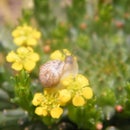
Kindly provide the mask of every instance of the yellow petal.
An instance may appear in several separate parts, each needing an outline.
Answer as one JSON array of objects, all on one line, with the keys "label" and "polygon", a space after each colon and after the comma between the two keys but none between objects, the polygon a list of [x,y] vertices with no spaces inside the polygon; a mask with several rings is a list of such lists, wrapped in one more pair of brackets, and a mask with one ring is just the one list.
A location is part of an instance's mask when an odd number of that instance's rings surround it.
[{"label": "yellow petal", "polygon": [[70,51],[66,49],[63,49],[63,51],[64,55],[68,55],[66,56],[71,55]]},{"label": "yellow petal", "polygon": [[45,116],[49,115],[48,114],[47,110],[43,109],[42,111],[42,115]]},{"label": "yellow petal", "polygon": [[57,50],[55,51],[50,55],[50,59],[55,60],[64,60],[63,55],[61,52],[62,51]]},{"label": "yellow petal", "polygon": [[60,91],[59,92],[59,96],[60,104],[63,105],[67,103],[71,98],[71,94],[68,90],[64,89]]},{"label": "yellow petal", "polygon": [[50,113],[53,118],[59,118],[63,112],[63,109],[59,107],[55,107],[57,108],[53,108]]},{"label": "yellow petal", "polygon": [[42,107],[38,107],[35,109],[35,113],[40,116],[42,115]]},{"label": "yellow petal", "polygon": [[35,106],[40,105],[42,103],[43,99],[43,94],[41,93],[36,93],[34,96],[33,101],[32,99],[32,104]]},{"label": "yellow petal", "polygon": [[27,47],[28,51],[30,52],[34,52],[32,47]]},{"label": "yellow petal", "polygon": [[35,31],[34,29],[32,34],[34,38],[39,39],[41,37],[41,33],[36,30]]},{"label": "yellow petal", "polygon": [[13,62],[19,59],[16,53],[12,51],[6,56],[6,60],[9,62]]},{"label": "yellow petal", "polygon": [[75,79],[77,83],[79,83],[81,87],[86,86],[90,85],[89,84],[89,83],[88,79],[84,76],[80,74],[78,74]]},{"label": "yellow petal", "polygon": [[37,61],[40,59],[39,55],[36,53],[32,53],[31,55],[30,53],[29,59],[36,62]]},{"label": "yellow petal", "polygon": [[12,36],[15,37],[19,36],[19,30],[15,30],[12,32]]},{"label": "yellow petal", "polygon": [[38,107],[35,109],[35,113],[40,116],[47,116],[48,113],[47,112],[44,108],[43,110],[43,107]]},{"label": "yellow petal", "polygon": [[85,87],[85,89],[84,87],[82,92],[84,93],[82,93],[85,98],[87,99],[91,99],[93,96],[93,92],[91,88],[89,87]]},{"label": "yellow petal", "polygon": [[14,38],[17,37],[24,35],[24,32],[21,26],[18,26],[13,32],[12,30],[12,35]]},{"label": "yellow petal", "polygon": [[85,101],[83,97],[78,95],[75,95],[72,100],[73,105],[76,106],[83,106],[85,103]]},{"label": "yellow petal", "polygon": [[37,44],[37,40],[36,39],[31,37],[32,38],[28,38],[27,41],[27,45],[30,46],[36,46]]},{"label": "yellow petal", "polygon": [[20,26],[22,27],[24,31],[28,32],[32,32],[33,30],[34,29],[30,26],[26,24],[22,25],[24,26]]},{"label": "yellow petal", "polygon": [[17,53],[20,55],[26,55],[29,51],[29,49],[25,47],[20,47],[17,49]]},{"label": "yellow petal", "polygon": [[19,46],[23,45],[24,43],[25,45],[26,37],[24,36],[20,36],[15,38],[14,39],[14,43]]},{"label": "yellow petal", "polygon": [[17,71],[19,71],[23,69],[23,65],[19,62],[15,62],[12,64],[12,68]]},{"label": "yellow petal", "polygon": [[23,65],[26,70],[29,71],[33,70],[36,64],[35,62],[30,60],[31,61],[28,60],[26,61],[25,61]]}]

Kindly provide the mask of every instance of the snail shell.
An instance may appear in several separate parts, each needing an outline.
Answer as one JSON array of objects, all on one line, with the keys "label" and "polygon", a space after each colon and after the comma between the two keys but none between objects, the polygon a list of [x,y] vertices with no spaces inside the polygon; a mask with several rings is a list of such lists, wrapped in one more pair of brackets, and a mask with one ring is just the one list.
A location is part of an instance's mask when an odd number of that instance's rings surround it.
[{"label": "snail shell", "polygon": [[39,78],[41,82],[44,87],[52,87],[57,85],[60,81],[60,79],[70,74],[71,73],[75,75],[76,73],[77,75],[78,67],[77,63],[72,56],[67,56],[65,59],[65,61],[55,60],[48,61],[48,62],[44,64],[40,67]]}]

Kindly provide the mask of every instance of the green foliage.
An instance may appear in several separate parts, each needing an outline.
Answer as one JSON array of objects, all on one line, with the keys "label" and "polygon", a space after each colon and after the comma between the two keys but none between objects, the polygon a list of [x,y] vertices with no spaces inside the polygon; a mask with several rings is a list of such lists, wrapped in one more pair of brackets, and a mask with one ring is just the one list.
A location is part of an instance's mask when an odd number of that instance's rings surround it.
[{"label": "green foliage", "polygon": [[78,1],[80,0],[75,0],[73,1],[72,2],[72,6],[70,6],[66,8],[67,12],[68,20],[72,25],[73,26],[79,25],[78,24],[81,20],[82,22],[83,17],[85,16],[86,6],[86,2],[87,1],[83,0]]},{"label": "green foliage", "polygon": [[[85,105],[85,107],[77,108],[78,107],[68,106],[69,110],[60,120],[54,121],[49,118],[43,119],[41,124],[41,118],[36,117],[34,114],[34,110],[31,103],[34,91],[41,91],[39,82],[38,81],[38,67],[31,75],[32,81],[28,75],[28,74],[23,71],[19,74],[17,74],[14,80],[16,84],[15,86],[10,77],[15,72],[12,72],[5,60],[6,53],[10,50],[15,47],[10,45],[11,43],[11,37],[8,42],[6,38],[2,37],[0,45],[0,129],[6,130],[5,126],[9,127],[13,125],[17,129],[21,125],[15,122],[20,118],[23,122],[23,129],[28,128],[36,130],[38,128],[42,130],[43,128],[57,130],[61,128],[63,130],[69,129],[82,130],[93,130],[97,129],[96,123],[101,122],[103,125],[103,130],[120,129],[126,130],[130,129],[129,121],[127,122],[130,118],[130,82],[129,84],[130,76],[130,57],[129,53],[130,47],[130,39],[129,35],[130,31],[130,15],[129,0],[115,0],[111,1],[107,0],[94,1],[88,0],[73,0],[71,4],[61,8],[66,17],[65,21],[61,15],[60,20],[55,16],[52,10],[51,1],[45,0],[34,0],[34,7],[32,10],[28,9],[23,11],[23,15],[19,22],[21,23],[25,22],[31,23],[31,19],[34,19],[42,33],[43,37],[42,42],[40,42],[41,51],[37,49],[41,55],[41,59],[40,64],[48,58],[48,54],[44,53],[43,52],[44,45],[49,45],[50,49],[49,53],[53,51],[53,50],[66,48],[72,51],[77,56],[80,70],[79,71],[87,76],[94,91],[94,98]],[[116,105],[119,105],[123,108],[123,112],[116,109]],[[57,0],[54,8],[59,8],[60,4],[56,4],[62,2]],[[31,112],[26,115],[24,110]],[[54,125],[47,127],[45,124],[49,126],[50,122]],[[124,119],[124,124],[122,123]]]},{"label": "green foliage", "polygon": [[40,26],[47,28],[45,29],[49,29],[49,28],[53,21],[54,22],[55,21],[53,15],[51,13],[50,6],[48,5],[50,5],[48,0],[40,1],[42,0],[34,0],[34,15],[36,18]]},{"label": "green foliage", "polygon": [[24,109],[30,112],[31,113],[33,113],[32,106],[31,107],[32,103],[31,102],[33,97],[30,86],[30,81],[29,81],[30,79],[28,74],[23,69],[20,73],[20,74],[17,75],[14,80],[15,80],[15,90],[14,88],[15,92],[15,97],[12,101],[18,104]]},{"label": "green foliage", "polygon": [[71,120],[75,123],[76,123],[78,128],[80,129],[84,129],[84,130],[92,128],[91,129],[91,130],[95,130],[96,128],[95,124],[100,120],[102,112],[101,111],[99,107],[95,105],[96,101],[94,98],[93,100],[86,102],[88,103],[84,106],[86,107],[82,107],[78,108],[71,105],[69,107],[68,115]]}]

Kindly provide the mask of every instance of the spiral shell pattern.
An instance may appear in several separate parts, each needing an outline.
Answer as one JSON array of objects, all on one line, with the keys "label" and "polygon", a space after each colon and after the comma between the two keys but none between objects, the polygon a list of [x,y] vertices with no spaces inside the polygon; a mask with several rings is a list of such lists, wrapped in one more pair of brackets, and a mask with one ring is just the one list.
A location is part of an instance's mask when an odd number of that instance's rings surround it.
[{"label": "spiral shell pattern", "polygon": [[78,69],[77,60],[73,59],[75,58],[71,56],[67,56],[64,61],[57,60],[53,60],[49,61],[48,62],[44,64],[40,67],[39,78],[41,82],[44,87],[52,87],[58,85],[60,82],[60,80],[71,74],[74,76],[78,73]]},{"label": "spiral shell pattern", "polygon": [[63,70],[64,64],[64,62],[59,60],[51,60],[53,61],[49,61],[40,67],[39,78],[41,82],[44,87],[52,87],[58,84],[60,80]]}]

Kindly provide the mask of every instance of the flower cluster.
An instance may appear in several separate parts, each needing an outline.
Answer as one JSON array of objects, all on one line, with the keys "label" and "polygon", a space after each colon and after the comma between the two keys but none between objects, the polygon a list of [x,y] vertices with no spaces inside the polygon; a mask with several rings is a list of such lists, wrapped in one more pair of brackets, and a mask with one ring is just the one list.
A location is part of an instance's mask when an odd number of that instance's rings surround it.
[{"label": "flower cluster", "polygon": [[39,59],[39,55],[35,52],[34,51],[32,47],[37,45],[39,39],[41,35],[41,33],[37,31],[38,30],[32,28],[32,27],[25,24],[21,26],[18,26],[12,33],[13,39],[15,44],[19,46],[19,48],[17,48],[16,52],[14,51],[9,52],[7,56],[6,55],[6,59],[8,62],[12,62],[12,68],[17,71],[21,71],[19,70],[25,69],[27,71],[32,71],[34,68],[36,64],[36,63]]},{"label": "flower cluster", "polygon": [[[69,103],[77,107],[85,105],[87,100],[91,99],[93,95],[93,91],[92,90],[89,86],[89,82],[87,78],[84,76],[80,74],[73,75],[72,73],[68,73],[65,77],[62,78],[62,75],[58,85],[48,88],[44,88],[44,92],[42,93],[36,93],[34,96],[32,103],[35,107],[36,105],[35,113],[40,116],[45,116],[49,115],[53,118],[58,118],[62,115],[63,111],[63,107],[64,107]],[[71,55],[71,54],[68,50],[64,49],[61,51],[57,50],[53,53],[50,55],[50,59],[55,59],[63,61],[65,60],[65,56],[67,55]]]},{"label": "flower cluster", "polygon": [[53,93],[50,93],[45,90],[43,94],[41,93],[36,93],[34,96],[32,103],[34,106],[37,106],[35,110],[35,113],[40,116],[45,116],[50,115],[54,118],[59,118],[63,112],[63,110],[60,106],[60,101],[59,103],[58,95]]},{"label": "flower cluster", "polygon": [[32,27],[25,24],[22,26],[18,26],[12,33],[12,35],[14,39],[14,43],[19,46],[24,46],[22,45],[27,46],[36,46],[38,42],[38,41],[40,38],[41,37],[41,33],[35,29],[32,28]]},{"label": "flower cluster", "polygon": [[72,99],[72,104],[75,106],[83,106],[85,103],[85,99],[91,99],[93,95],[93,91],[92,90],[89,86],[89,84],[88,79],[84,76],[80,74],[78,74],[74,77],[71,75],[70,75],[65,78],[61,80],[61,85],[63,85],[65,89],[59,91],[59,96],[62,104],[66,104],[68,101]]},{"label": "flower cluster", "polygon": [[71,53],[66,49],[61,50],[63,51],[58,50],[54,51],[50,56],[50,59],[53,60],[59,60],[64,61],[66,56],[71,55]]},{"label": "flower cluster", "polygon": [[28,70],[26,71],[30,71],[33,70],[36,64],[36,63],[39,59],[39,55],[33,51],[34,50],[30,47],[19,47],[16,52],[12,51],[7,55],[6,59],[8,62],[12,62],[13,64],[12,63],[12,68],[17,71],[19,71],[23,69]]}]

